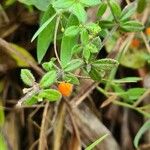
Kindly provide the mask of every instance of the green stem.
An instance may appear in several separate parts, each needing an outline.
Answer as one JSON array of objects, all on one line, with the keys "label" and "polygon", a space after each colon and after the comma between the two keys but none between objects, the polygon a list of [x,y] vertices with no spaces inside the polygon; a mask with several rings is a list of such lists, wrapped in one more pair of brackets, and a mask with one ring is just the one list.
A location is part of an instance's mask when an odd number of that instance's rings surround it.
[{"label": "green stem", "polygon": [[126,103],[119,101],[113,101],[114,104],[128,108],[132,109],[138,112],[148,118],[150,118],[150,114],[145,112],[138,108]]},{"label": "green stem", "polygon": [[119,25],[115,25],[111,30],[107,36],[105,37],[103,41],[100,49],[104,48],[103,47],[106,43],[112,36],[115,31],[116,33],[116,31],[119,27]]},{"label": "green stem", "polygon": [[102,87],[97,86],[96,89],[100,92],[107,97],[108,97],[108,96],[107,92],[104,92],[106,91],[101,88]]},{"label": "green stem", "polygon": [[55,27],[54,38],[54,49],[55,55],[59,64],[61,65],[61,62],[58,55],[57,48],[57,41],[56,43],[57,39],[57,33],[58,29],[61,16],[59,15],[57,18]]}]

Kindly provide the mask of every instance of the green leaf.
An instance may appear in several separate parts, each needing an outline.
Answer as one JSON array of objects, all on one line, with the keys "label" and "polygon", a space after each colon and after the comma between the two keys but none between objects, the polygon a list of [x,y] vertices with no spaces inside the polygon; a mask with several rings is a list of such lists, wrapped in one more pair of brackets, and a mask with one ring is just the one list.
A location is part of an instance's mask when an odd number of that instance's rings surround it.
[{"label": "green leaf", "polygon": [[80,0],[80,3],[82,3],[88,6],[93,6],[97,5],[101,3],[101,0]]},{"label": "green leaf", "polygon": [[49,5],[50,5],[51,0],[20,0],[18,1],[27,5],[33,5],[39,9],[39,10],[46,11],[47,10]]},{"label": "green leaf", "polygon": [[51,85],[55,82],[57,75],[55,70],[53,70],[48,72],[42,77],[42,78],[40,82],[40,86],[43,88],[49,87]]},{"label": "green leaf", "polygon": [[93,150],[96,145],[97,145],[105,139],[109,134],[106,134],[104,135],[98,139],[86,148],[85,150]]},{"label": "green leaf", "polygon": [[24,101],[23,104],[31,106],[37,103],[38,101],[37,97],[36,96],[32,96],[32,97]]},{"label": "green leaf", "polygon": [[98,10],[97,15],[99,17],[103,16],[103,15],[105,12],[107,8],[107,4],[105,3],[101,3]]},{"label": "green leaf", "polygon": [[[45,55],[49,46],[53,39],[54,32],[56,19],[55,19],[52,17],[52,19],[48,24],[43,30],[43,31],[40,32],[42,33],[39,33],[37,44],[37,54],[38,62],[40,63]],[[48,10],[43,14],[40,25],[42,27],[44,23],[55,14],[55,12],[53,8],[52,7],[51,5]]]},{"label": "green leaf", "polygon": [[81,43],[85,45],[89,42],[89,35],[86,29],[83,29],[80,33],[80,35]]},{"label": "green leaf", "polygon": [[96,46],[97,45],[95,45],[91,43],[90,43],[86,45],[85,49],[90,51],[92,53],[97,53],[99,51]]},{"label": "green leaf", "polygon": [[66,74],[64,78],[65,81],[75,85],[79,85],[79,81],[77,77],[75,75],[71,74]]},{"label": "green leaf", "polygon": [[83,47],[79,44],[76,44],[72,49],[72,55],[76,54],[80,52],[81,52],[82,48]]},{"label": "green leaf", "polygon": [[113,21],[106,20],[102,20],[98,22],[100,23],[99,24],[101,28],[106,28],[110,29],[115,25]]},{"label": "green leaf", "polygon": [[98,24],[94,23],[88,23],[86,26],[86,27],[91,33],[95,35],[96,34],[98,34],[101,30],[101,28]]},{"label": "green leaf", "polygon": [[144,123],[144,124],[140,129],[136,135],[134,139],[134,145],[137,149],[138,148],[139,142],[140,139],[145,132],[150,129],[150,120],[148,120],[148,121]]},{"label": "green leaf", "polygon": [[[108,34],[110,32],[106,29],[102,29],[99,34],[100,37],[105,38]],[[107,42],[106,41],[106,43],[107,43]]]},{"label": "green leaf", "polygon": [[79,32],[80,31],[79,26],[72,26],[68,27],[65,31],[65,36],[76,36]]},{"label": "green leaf", "polygon": [[104,72],[103,71],[99,71],[92,67],[90,72],[89,73],[90,77],[95,81],[101,81],[102,77],[104,76]]},{"label": "green leaf", "polygon": [[77,37],[71,37],[63,36],[61,46],[61,55],[60,55],[62,66],[65,66],[70,60],[72,56],[72,49],[77,43]]},{"label": "green leaf", "polygon": [[97,48],[99,52],[101,49],[101,45],[102,45],[100,37],[96,37],[92,40],[92,44],[94,44]]},{"label": "green leaf", "polygon": [[46,71],[50,71],[52,69],[54,64],[53,61],[49,61],[51,62],[46,62],[42,64],[42,66]]},{"label": "green leaf", "polygon": [[121,13],[120,19],[121,21],[125,20],[129,18],[135,13],[137,6],[135,2],[134,2],[132,3],[131,3],[125,7]]},{"label": "green leaf", "polygon": [[92,64],[92,66],[99,70],[108,70],[113,69],[113,68],[118,66],[118,61],[117,61],[113,59],[109,59],[105,58],[107,59],[102,59],[94,61]]},{"label": "green leaf", "polygon": [[64,67],[64,71],[67,72],[69,72],[77,69],[83,65],[83,61],[80,59],[74,59],[72,60]]},{"label": "green leaf", "polygon": [[[10,51],[9,53],[11,56],[16,62],[17,66],[22,67],[29,67],[30,66],[28,62],[29,61],[35,64],[36,64],[36,62],[32,56],[28,51],[29,50],[27,50],[20,46],[13,43],[10,43],[10,46],[15,49],[19,54],[20,52],[20,55],[25,56],[23,57],[27,59],[24,60],[14,53]],[[25,60],[28,59],[28,61]]]},{"label": "green leaf", "polygon": [[75,3],[70,9],[71,14],[72,13],[78,18],[79,22],[85,23],[87,20],[87,15],[86,11],[85,11],[83,6],[79,3]]},{"label": "green leaf", "polygon": [[86,49],[86,47],[84,47],[83,52],[82,54],[86,61],[87,63],[91,55],[91,53],[89,49]]},{"label": "green leaf", "polygon": [[124,31],[135,32],[141,31],[145,28],[144,27],[139,21],[124,21],[126,22],[121,22],[120,25],[121,29],[126,30]]},{"label": "green leaf", "polygon": [[117,83],[128,83],[137,82],[142,80],[142,78],[136,77],[125,77],[127,78],[117,79],[112,81],[112,82]]},{"label": "green leaf", "polygon": [[128,96],[129,94],[129,99],[132,100],[136,100],[137,99],[142,95],[143,95],[146,90],[147,89],[141,88],[131,88],[133,89],[129,89],[127,92]]},{"label": "green leaf", "polygon": [[58,90],[52,89],[48,89],[41,91],[38,96],[40,98],[42,98],[51,102],[53,101],[57,101],[57,100],[61,99],[62,95],[61,94]]},{"label": "green leaf", "polygon": [[131,103],[132,103],[133,100],[137,100],[141,95],[143,95],[146,90],[147,89],[141,88],[132,88],[130,89],[125,92],[118,93],[118,95],[122,97],[122,96],[127,98],[126,99],[126,100]]},{"label": "green leaf", "polygon": [[[119,84],[112,84],[112,82],[109,84],[111,84],[113,88],[116,93],[121,93],[125,92],[121,85]],[[124,98],[124,97],[123,96],[123,98]],[[125,96],[125,98],[126,98],[126,97]]]},{"label": "green leaf", "polygon": [[129,52],[131,51],[127,51],[123,57],[122,56],[121,63],[122,65],[133,69],[136,69],[144,67],[146,63],[146,60],[145,59],[147,55],[148,57],[147,53],[146,53],[143,51],[138,51],[138,54],[137,51],[133,52],[135,51]]},{"label": "green leaf", "polygon": [[[61,45],[60,59],[63,67],[64,66],[70,61],[70,60],[72,56],[72,49],[77,43],[78,37],[76,36],[72,37],[68,37],[64,35],[63,34]],[[75,25],[78,25],[79,23],[77,18],[75,17],[77,16],[71,15],[70,16],[68,20],[67,27]]]},{"label": "green leaf", "polygon": [[142,13],[147,5],[147,1],[145,0],[138,0],[137,12],[140,13]]},{"label": "green leaf", "polygon": [[74,25],[79,26],[79,21],[77,17],[73,14],[71,14],[68,19],[67,21],[66,28]]},{"label": "green leaf", "polygon": [[118,2],[113,0],[110,0],[110,4],[112,13],[118,18],[120,17],[121,13],[121,8]]},{"label": "green leaf", "polygon": [[55,18],[57,14],[56,13],[51,17],[47,20],[47,21],[42,24],[42,25],[36,32],[33,36],[31,40],[31,42],[45,29],[49,24],[50,23],[51,23],[54,18]]},{"label": "green leaf", "polygon": [[24,83],[29,86],[33,86],[33,84],[35,81],[35,79],[33,75],[30,70],[26,69],[21,69],[21,78]]},{"label": "green leaf", "polygon": [[75,1],[71,0],[56,0],[58,1],[54,1],[52,5],[53,5],[54,8],[60,9],[64,9],[68,8],[73,5],[74,2],[75,4]]}]

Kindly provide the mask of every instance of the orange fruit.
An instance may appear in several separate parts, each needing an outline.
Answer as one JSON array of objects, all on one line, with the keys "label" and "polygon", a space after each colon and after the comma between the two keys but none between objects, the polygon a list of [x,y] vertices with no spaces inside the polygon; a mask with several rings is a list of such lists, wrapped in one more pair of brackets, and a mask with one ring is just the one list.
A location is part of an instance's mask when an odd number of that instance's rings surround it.
[{"label": "orange fruit", "polygon": [[137,48],[140,46],[140,41],[137,39],[133,39],[131,43],[131,46]]},{"label": "orange fruit", "polygon": [[145,31],[146,35],[150,36],[150,27],[149,27],[148,28],[147,27]]},{"label": "orange fruit", "polygon": [[60,84],[58,86],[58,91],[64,96],[70,96],[72,92],[73,86],[72,84],[65,82],[60,82]]}]

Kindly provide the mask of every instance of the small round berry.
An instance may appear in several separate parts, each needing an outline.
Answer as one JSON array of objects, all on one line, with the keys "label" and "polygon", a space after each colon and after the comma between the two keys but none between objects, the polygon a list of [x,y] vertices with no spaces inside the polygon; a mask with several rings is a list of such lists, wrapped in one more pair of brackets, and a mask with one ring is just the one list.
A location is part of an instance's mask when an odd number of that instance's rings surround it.
[{"label": "small round berry", "polygon": [[138,48],[140,45],[140,41],[137,39],[133,39],[131,43],[131,46],[135,48]]},{"label": "small round berry", "polygon": [[65,82],[60,82],[59,86],[58,84],[58,89],[60,93],[64,96],[68,96],[67,97],[71,95],[73,86],[72,84]]},{"label": "small round berry", "polygon": [[150,27],[149,27],[148,28],[147,27],[145,31],[146,35],[150,36]]}]

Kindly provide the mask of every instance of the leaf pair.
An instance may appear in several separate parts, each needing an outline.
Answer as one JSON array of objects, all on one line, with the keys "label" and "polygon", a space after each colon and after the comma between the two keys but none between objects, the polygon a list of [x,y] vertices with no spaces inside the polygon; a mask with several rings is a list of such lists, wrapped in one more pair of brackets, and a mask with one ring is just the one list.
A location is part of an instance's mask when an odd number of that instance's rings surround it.
[{"label": "leaf pair", "polygon": [[[50,84],[51,85],[56,81],[57,75],[55,70],[50,70],[52,71],[48,71],[42,78],[39,83],[40,90],[38,94],[34,94],[29,98],[24,101],[24,104],[31,105],[32,105],[38,102],[39,99],[45,99],[51,101],[55,101],[60,99],[61,97],[61,95],[59,91],[52,89],[44,89],[46,88],[50,88]],[[29,86],[34,86],[35,80],[34,76],[33,75],[30,70],[26,69],[22,69],[21,72],[21,78],[24,83]],[[34,90],[34,89],[35,88],[31,89]]]},{"label": "leaf pair", "polygon": [[[104,20],[100,21],[100,23],[101,27],[105,28],[109,28],[108,29],[113,27],[116,23],[119,25],[121,30],[129,32],[137,32],[143,30],[144,28],[143,23],[142,25],[139,21],[135,20],[130,20],[131,17],[135,12],[137,8],[137,6],[136,2],[133,2],[125,7],[122,11],[121,8],[118,2],[114,1],[115,0],[110,0],[109,3],[108,3],[110,7],[112,13],[114,17],[115,17],[113,21],[109,20]],[[105,11],[106,11],[107,5],[107,4],[103,3],[103,4],[99,6],[101,7],[98,9],[102,8],[100,9],[103,9],[98,11],[98,15],[101,16],[102,16]]]},{"label": "leaf pair", "polygon": [[144,28],[143,23],[142,25],[139,21],[135,20],[129,20],[129,19],[135,12],[137,8],[137,4],[134,2],[130,4],[125,7],[122,12],[118,13],[120,12],[117,13],[121,14],[120,17],[119,22],[120,20],[120,26],[122,30],[130,32],[137,32],[143,30]]},{"label": "leaf pair", "polygon": [[[50,70],[52,71],[47,72],[42,78],[39,83],[40,87],[42,88],[46,88],[53,84],[56,80],[57,76],[56,71],[54,70]],[[35,77],[33,75],[30,70],[26,69],[22,69],[21,72],[21,78],[23,82],[27,85],[31,87],[32,86],[34,86],[35,81]]]}]

